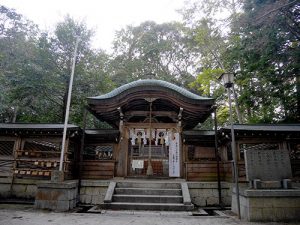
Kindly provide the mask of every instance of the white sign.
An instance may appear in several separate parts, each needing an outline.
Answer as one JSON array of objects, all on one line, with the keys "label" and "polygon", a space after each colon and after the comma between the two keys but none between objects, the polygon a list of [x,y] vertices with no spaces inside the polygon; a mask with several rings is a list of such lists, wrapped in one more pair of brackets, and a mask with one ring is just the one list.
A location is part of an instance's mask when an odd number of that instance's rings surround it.
[{"label": "white sign", "polygon": [[180,177],[180,146],[179,137],[180,139],[179,133],[170,133],[169,142],[169,176],[172,177]]},{"label": "white sign", "polygon": [[144,160],[132,160],[132,168],[135,169],[143,169],[144,167]]}]

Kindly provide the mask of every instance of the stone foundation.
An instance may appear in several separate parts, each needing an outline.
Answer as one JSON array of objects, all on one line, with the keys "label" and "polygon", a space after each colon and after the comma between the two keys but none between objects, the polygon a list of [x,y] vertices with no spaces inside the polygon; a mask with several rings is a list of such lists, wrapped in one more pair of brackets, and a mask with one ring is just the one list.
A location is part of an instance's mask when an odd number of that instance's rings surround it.
[{"label": "stone foundation", "polygon": [[[46,181],[25,179],[15,179],[11,193],[10,188],[11,180],[7,178],[2,178],[0,181],[0,198],[8,198],[15,197],[25,199],[29,199],[34,200],[37,194],[37,182],[40,186],[44,183],[52,184],[50,181]],[[214,206],[219,204],[217,182],[187,182],[191,198],[193,204],[203,207],[208,206]],[[79,201],[82,204],[91,205],[95,205],[100,204],[104,202],[105,195],[111,180],[82,180],[81,183]],[[230,206],[231,202],[231,183],[223,182],[221,183],[222,191],[222,199],[223,205]],[[63,184],[66,182],[71,182],[66,180]],[[61,187],[56,189],[62,189]],[[42,190],[41,188],[38,189]],[[57,182],[59,184],[61,183]]]},{"label": "stone foundation", "polygon": [[72,181],[56,182],[49,182],[37,184],[37,192],[35,200],[35,207],[39,209],[48,209],[56,211],[67,211],[76,207],[78,190],[78,181],[73,180],[75,181],[70,180]]},{"label": "stone foundation", "polygon": [[102,180],[104,181],[98,180],[83,180],[81,181],[80,194],[80,203],[90,205],[94,205],[103,203],[110,181],[108,180]]},{"label": "stone foundation", "polygon": [[[212,206],[219,205],[219,197],[218,186],[217,182],[187,182],[192,202],[194,204],[201,207]],[[222,204],[228,207],[231,203],[231,184],[226,182],[221,182],[221,186],[222,190],[221,194],[222,198]]]},{"label": "stone foundation", "polygon": [[[241,219],[249,221],[294,221],[299,220],[300,216],[300,189],[281,189],[263,190],[259,190],[250,189],[246,190],[240,190],[240,201]],[[232,197],[232,211],[237,213],[236,195],[234,190]]]},{"label": "stone foundation", "polygon": [[[187,182],[191,198],[193,204],[203,207],[208,206],[214,206],[219,204],[218,191],[217,182]],[[81,180],[80,197],[80,203],[90,205],[92,205],[104,203],[104,199],[110,182],[109,180],[98,181],[92,180]],[[222,199],[223,205],[230,206],[231,202],[231,184],[226,182],[221,182],[222,192]]]},{"label": "stone foundation", "polygon": [[17,179],[19,178],[14,179],[12,186],[11,183],[11,178],[0,178],[0,198],[3,199],[11,199],[9,198],[28,200],[34,200],[36,194],[37,188],[36,184],[44,181],[29,179]]}]

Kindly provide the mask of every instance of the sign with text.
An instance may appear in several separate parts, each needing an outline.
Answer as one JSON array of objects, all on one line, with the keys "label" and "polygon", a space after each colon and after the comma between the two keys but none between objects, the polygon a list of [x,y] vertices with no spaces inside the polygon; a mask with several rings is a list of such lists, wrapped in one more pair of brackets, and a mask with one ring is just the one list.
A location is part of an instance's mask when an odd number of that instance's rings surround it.
[{"label": "sign with text", "polygon": [[132,168],[135,169],[143,169],[144,167],[144,160],[132,160]]},{"label": "sign with text", "polygon": [[179,133],[171,133],[169,139],[169,176],[172,177],[180,177],[180,144],[179,140],[180,136]]},{"label": "sign with text", "polygon": [[292,176],[290,160],[288,151],[284,149],[278,150],[263,150],[255,149],[251,150],[245,150],[245,157],[246,175],[248,182],[255,179],[259,179],[264,181],[279,180],[290,178]]}]

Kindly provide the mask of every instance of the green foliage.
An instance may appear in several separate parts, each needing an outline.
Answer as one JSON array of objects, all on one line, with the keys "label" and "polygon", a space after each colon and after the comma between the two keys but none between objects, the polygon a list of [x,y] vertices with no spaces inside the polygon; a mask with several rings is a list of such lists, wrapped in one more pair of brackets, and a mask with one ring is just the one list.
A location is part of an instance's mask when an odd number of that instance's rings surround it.
[{"label": "green foliage", "polygon": [[[299,52],[300,34],[299,23],[300,7],[297,1],[282,0],[264,1],[245,0],[235,1],[220,0],[216,1],[195,2],[181,11],[187,24],[192,28],[195,42],[201,54],[201,63],[204,68],[197,78],[190,86],[204,94],[209,94],[217,98],[217,104],[220,108],[225,103],[223,98],[218,94],[214,93],[220,89],[211,90],[212,78],[205,68],[213,69],[220,68],[227,72],[234,72],[236,76],[234,101],[235,111],[243,115],[245,123],[272,123],[285,121],[290,122],[300,122],[300,103]],[[226,9],[230,15],[224,20],[215,16],[219,12]],[[219,121],[224,121],[223,118],[219,118]]]},{"label": "green foliage", "polygon": [[58,23],[53,35],[49,33],[41,33],[35,25],[25,19],[14,11],[1,5],[0,10],[1,23],[0,44],[0,56],[1,62],[0,79],[1,95],[0,118],[2,122],[40,122],[57,123],[63,121],[72,62],[74,51],[76,36],[80,36],[80,42],[77,56],[70,117],[70,122],[81,124],[83,109],[86,104],[86,97],[91,96],[111,90],[114,86],[108,74],[109,56],[102,51],[93,51],[90,46],[90,41],[93,31],[89,30],[84,22],[78,22],[67,15],[63,22]]},{"label": "green foliage", "polygon": [[219,96],[216,94],[220,94],[219,88],[220,90],[220,85],[218,85],[218,80],[224,71],[223,69],[218,68],[216,69],[204,69],[202,73],[201,73],[197,76],[195,81],[191,82],[189,85],[190,87],[198,91],[198,92],[202,94],[200,95],[217,97]]},{"label": "green foliage", "polygon": [[298,25],[299,23],[300,7],[295,2],[289,1],[245,1],[244,8],[244,13],[240,15],[239,20],[235,22],[235,27],[240,27],[236,32],[239,36],[231,39],[233,44],[227,50],[227,61],[239,68],[237,80],[240,87],[239,100],[248,118],[248,122],[253,123],[262,122],[299,121],[300,109],[299,62],[299,38],[300,30]]},{"label": "green foliage", "polygon": [[157,24],[154,22],[148,21],[134,27],[130,26],[117,32],[114,42],[114,58],[111,63],[114,73],[114,79],[116,83],[121,84],[143,78],[147,78],[147,74],[154,73],[157,79],[166,80],[177,84],[181,86],[187,86],[188,83],[193,80],[192,73],[197,55],[192,51],[188,45],[187,38],[185,34],[185,29],[181,23],[169,23]]},{"label": "green foliage", "polygon": [[228,122],[229,112],[229,108],[225,106],[221,106],[217,108],[217,116],[218,124],[226,124],[227,120]]},{"label": "green foliage", "polygon": [[[0,122],[62,122],[64,118],[70,74],[76,39],[78,35],[80,39],[76,64],[70,116],[70,122],[82,125],[82,117],[83,109],[86,104],[86,97],[103,94],[116,87],[134,80],[148,78],[147,73],[155,73],[157,79],[162,79],[193,90],[201,95],[215,97],[218,108],[217,115],[219,124],[226,124],[228,120],[227,96],[217,78],[224,72],[235,72],[235,92],[230,96],[233,98],[234,120],[255,123],[300,122],[300,6],[297,1],[287,0],[258,1],[254,0],[221,0],[209,1],[194,1],[181,10],[183,22],[176,22],[159,24],[149,21],[144,22],[137,26],[128,26],[117,32],[114,41],[114,51],[111,56],[100,50],[91,49],[91,41],[94,31],[88,28],[85,22],[76,20],[68,16],[56,26],[53,33],[49,31],[42,33],[36,25],[11,9],[0,5]],[[107,125],[98,122],[95,118],[88,118],[89,126],[102,127]],[[211,127],[213,123],[209,120],[202,126]],[[224,16],[220,18],[220,12],[225,12]]]}]

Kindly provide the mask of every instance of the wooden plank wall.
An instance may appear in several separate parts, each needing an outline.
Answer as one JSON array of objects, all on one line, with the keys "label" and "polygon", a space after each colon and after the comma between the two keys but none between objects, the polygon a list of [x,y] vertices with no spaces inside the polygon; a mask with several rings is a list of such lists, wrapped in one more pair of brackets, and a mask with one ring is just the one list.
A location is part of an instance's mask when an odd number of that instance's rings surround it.
[{"label": "wooden plank wall", "polygon": [[[233,182],[233,174],[232,170],[233,164],[231,161],[226,161],[228,162],[223,162],[224,171],[225,179],[225,180],[229,182]],[[246,180],[246,170],[244,161],[239,161],[238,164],[239,182],[245,182]]]},{"label": "wooden plank wall", "polygon": [[[190,162],[186,163],[186,177],[188,181],[217,181],[217,162],[215,161],[209,161],[205,162]],[[221,180],[224,180],[225,176],[224,168],[222,165],[222,163],[220,163],[220,174]]]},{"label": "wooden plank wall", "polygon": [[114,177],[115,160],[84,160],[81,164],[81,179],[110,179]]}]

